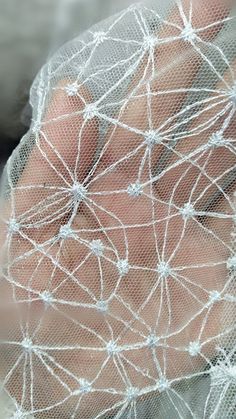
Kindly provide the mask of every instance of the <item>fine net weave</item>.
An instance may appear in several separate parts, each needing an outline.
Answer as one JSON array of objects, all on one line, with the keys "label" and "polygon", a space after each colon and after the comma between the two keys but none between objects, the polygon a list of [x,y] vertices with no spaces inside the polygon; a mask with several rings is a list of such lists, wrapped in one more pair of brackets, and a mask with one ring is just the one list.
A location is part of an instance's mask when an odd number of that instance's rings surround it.
[{"label": "fine net weave", "polygon": [[32,125],[6,166],[2,183],[1,214],[0,357],[1,398],[6,402],[1,418],[90,419],[98,418],[171,419],[232,419],[236,417],[236,338],[235,334],[236,224],[236,118],[236,56],[234,2],[227,0],[161,0],[151,3],[134,5],[105,21],[63,46],[41,70],[31,90]]}]

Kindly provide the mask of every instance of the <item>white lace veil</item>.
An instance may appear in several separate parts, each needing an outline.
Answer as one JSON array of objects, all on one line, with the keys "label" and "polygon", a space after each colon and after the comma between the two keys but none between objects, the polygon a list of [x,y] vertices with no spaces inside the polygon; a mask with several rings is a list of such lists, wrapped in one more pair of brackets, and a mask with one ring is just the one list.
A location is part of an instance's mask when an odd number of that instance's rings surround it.
[{"label": "white lace veil", "polygon": [[231,419],[235,418],[236,398],[235,274],[236,270],[236,200],[234,196],[236,177],[236,60],[234,2],[229,0],[161,0],[151,3],[137,4],[108,19],[62,47],[38,74],[31,91],[32,125],[6,166],[2,183],[1,215],[0,358],[1,393],[7,404],[1,418],[80,418]]}]

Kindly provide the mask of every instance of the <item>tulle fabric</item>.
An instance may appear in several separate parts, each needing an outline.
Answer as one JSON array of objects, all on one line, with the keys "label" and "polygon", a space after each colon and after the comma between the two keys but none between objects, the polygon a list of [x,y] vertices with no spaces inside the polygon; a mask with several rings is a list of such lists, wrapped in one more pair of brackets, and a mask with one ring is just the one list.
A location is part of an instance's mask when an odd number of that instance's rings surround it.
[{"label": "tulle fabric", "polygon": [[8,162],[2,179],[1,224],[0,342],[2,395],[7,401],[4,418],[175,418],[233,419],[235,414],[236,365],[235,360],[236,341],[235,332],[236,213],[235,182],[236,175],[235,118],[236,106],[235,19],[233,2],[226,0],[178,0],[165,3],[161,1],[136,4],[103,22],[63,46],[40,71],[32,87],[30,101],[33,111],[32,126]]}]

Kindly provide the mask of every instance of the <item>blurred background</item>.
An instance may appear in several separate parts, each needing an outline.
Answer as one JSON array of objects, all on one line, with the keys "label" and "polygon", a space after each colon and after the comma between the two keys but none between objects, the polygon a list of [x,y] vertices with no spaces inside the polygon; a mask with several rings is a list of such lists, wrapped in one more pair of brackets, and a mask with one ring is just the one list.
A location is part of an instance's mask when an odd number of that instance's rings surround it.
[{"label": "blurred background", "polygon": [[0,0],[0,119],[0,171],[10,154],[26,131],[30,123],[31,111],[28,101],[30,87],[35,76],[49,55],[62,44],[87,29],[93,24],[126,7],[136,1],[134,0],[18,0]]}]

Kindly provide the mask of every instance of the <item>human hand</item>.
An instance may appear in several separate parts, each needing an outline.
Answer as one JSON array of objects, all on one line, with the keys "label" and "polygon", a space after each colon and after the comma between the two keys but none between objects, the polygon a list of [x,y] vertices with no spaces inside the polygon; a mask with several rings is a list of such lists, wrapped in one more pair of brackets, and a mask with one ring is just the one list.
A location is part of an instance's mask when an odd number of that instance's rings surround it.
[{"label": "human hand", "polygon": [[[10,193],[2,211],[2,259],[3,273],[1,310],[3,321],[1,350],[5,361],[2,373],[4,385],[20,409],[38,417],[93,418],[108,414],[135,414],[137,400],[147,397],[151,393],[166,391],[169,398],[178,391],[178,383],[186,377],[199,375],[214,355],[219,339],[231,334],[234,326],[221,323],[230,284],[228,269],[232,255],[231,233],[235,211],[232,190],[224,185],[235,167],[235,126],[234,67],[229,65],[224,73],[211,65],[211,55],[203,52],[207,48],[216,50],[226,65],[227,60],[214,45],[214,41],[229,13],[229,2],[218,0],[213,13],[211,3],[185,1],[174,8],[167,22],[160,24],[157,36],[146,34],[144,41],[137,49],[132,82],[117,100],[115,113],[110,112],[118,86],[95,100],[88,83],[68,77],[59,83],[54,76],[50,76],[49,92],[37,110],[45,112],[39,124],[35,124],[25,141],[29,144],[27,161],[18,181],[15,174],[20,171],[13,158],[9,165],[8,178]],[[145,8],[130,11],[145,33],[148,27],[144,24]],[[199,87],[192,86],[203,63],[208,67]],[[95,35],[95,41],[90,48],[99,54],[103,45]],[[199,31],[195,34],[184,20],[183,15]],[[216,88],[208,85],[212,76],[217,76]],[[193,97],[189,107],[185,100],[191,93]],[[98,84],[101,73],[91,76]],[[107,124],[105,133],[101,134],[102,122]],[[207,95],[203,99],[199,96],[205,88]],[[180,403],[188,410],[184,401],[179,393]],[[217,197],[212,207],[212,197]]]}]

